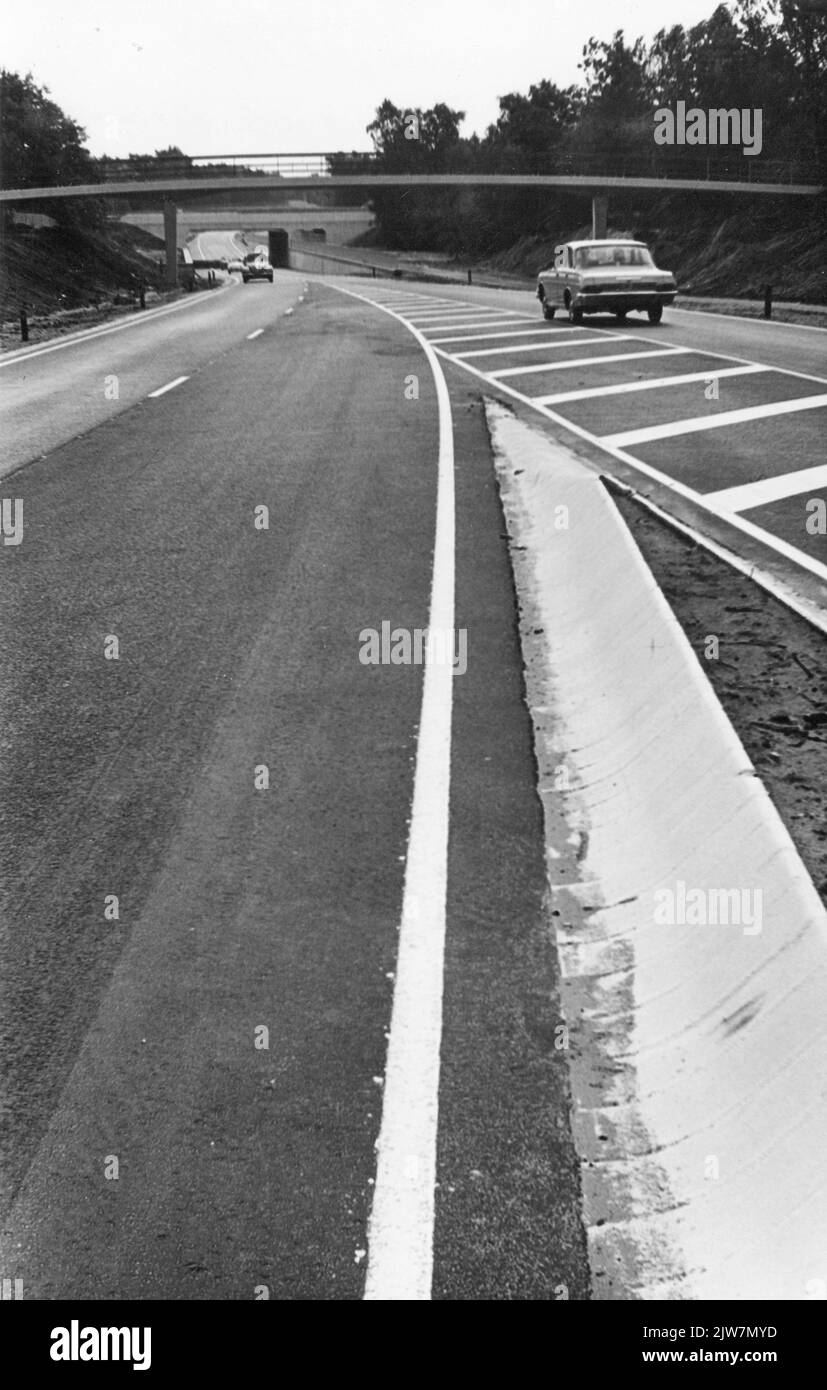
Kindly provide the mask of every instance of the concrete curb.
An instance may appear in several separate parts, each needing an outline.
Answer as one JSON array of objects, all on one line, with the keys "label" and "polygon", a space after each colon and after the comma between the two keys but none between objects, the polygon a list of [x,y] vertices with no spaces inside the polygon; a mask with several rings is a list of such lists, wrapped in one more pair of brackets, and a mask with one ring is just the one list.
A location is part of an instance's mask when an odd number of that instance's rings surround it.
[{"label": "concrete curb", "polygon": [[524,625],[527,691],[534,724],[566,1019],[569,1026],[574,1136],[581,1163],[584,1209],[595,1298],[798,1299],[827,1296],[827,1009],[827,914],[792,841],[704,674],[703,669],[600,480],[564,450],[490,401],[487,410],[508,527],[514,546],[515,580],[528,617]]}]

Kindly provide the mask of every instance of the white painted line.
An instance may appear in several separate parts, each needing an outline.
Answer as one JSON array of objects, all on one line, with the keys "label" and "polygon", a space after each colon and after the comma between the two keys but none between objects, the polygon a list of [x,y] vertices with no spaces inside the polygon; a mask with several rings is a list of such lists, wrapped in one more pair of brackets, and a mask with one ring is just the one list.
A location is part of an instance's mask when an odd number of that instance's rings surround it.
[{"label": "white painted line", "polygon": [[[681,374],[673,376],[577,390],[533,398],[543,404],[559,403],[653,389],[659,389],[729,377],[765,372],[769,373],[774,369],[755,365]],[[477,354],[463,354],[468,356]]]},{"label": "white painted line", "polygon": [[[583,1212],[595,1298],[604,1280],[615,1298],[701,1300],[802,1298],[827,1246],[827,1189],[822,1178],[827,1116],[815,1078],[827,1070],[823,985],[827,956],[827,915],[797,850],[616,506],[593,473],[504,410],[487,410],[508,532],[522,547],[514,552],[517,592],[529,592],[540,638],[526,663],[526,695],[535,730],[536,762],[550,767],[564,747],[572,792],[542,791],[549,865],[565,841],[559,817],[577,832],[583,850],[574,882],[553,882],[562,1017],[570,1019],[581,1043],[571,1051],[572,1131],[583,1169]],[[664,897],[678,900],[690,884],[704,901],[748,885],[755,911],[701,931],[680,906],[667,927],[659,909]],[[711,1152],[728,1155],[722,1182],[699,1180]],[[554,518],[561,504],[589,524],[554,533]],[[778,1038],[793,1033],[796,1045],[778,1049]],[[617,1058],[623,1058],[623,1085],[618,1083]]]},{"label": "white painted line", "polygon": [[544,340],[548,341],[559,332],[568,330],[549,330],[545,325],[539,324],[532,328],[505,332],[495,332],[476,334],[451,335],[443,338],[428,340],[435,346],[454,342],[483,341],[542,335]]},{"label": "white painted line", "polygon": [[827,465],[821,465],[764,479],[703,495],[706,502],[721,511],[745,511],[809,491],[827,487]]},{"label": "white painted line", "polygon": [[615,447],[621,447],[713,429],[822,407],[827,405],[827,393],[808,397],[772,403],[726,412],[705,417],[697,417],[675,421],[667,424],[600,437],[602,443]]},{"label": "white painted line", "polygon": [[[799,568],[807,571],[827,583],[827,566],[808,554],[736,513],[723,513],[706,502],[702,494],[624,450],[607,444],[597,436],[542,403],[540,398],[528,396],[503,382],[496,381],[476,367],[446,352],[441,348],[436,348],[440,355],[499,392],[523,404],[571,434],[588,442],[629,467],[635,472],[652,479],[669,491],[687,499],[742,533],[759,542]],[[744,361],[729,356],[726,360]]]},{"label": "white painted line", "polygon": [[249,341],[254,339],[263,334],[264,330],[263,328],[260,328],[247,335],[247,340]]},{"label": "white painted line", "polygon": [[[368,1260],[364,1299],[371,1301],[428,1301],[431,1297],[444,955],[446,915],[453,671],[450,661],[434,662],[426,659],[393,1005],[379,1138],[376,1182],[368,1232]],[[454,629],[455,519],[453,427],[449,394],[438,358],[422,334],[382,304],[374,305],[398,320],[416,337],[430,365],[436,388],[439,422],[436,526],[429,620],[429,629],[449,633]],[[338,286],[340,291],[371,305],[374,301]]]},{"label": "white painted line", "polygon": [[504,318],[500,320],[481,320],[475,321],[440,323],[427,326],[429,332],[449,331],[455,329],[468,327],[469,328],[495,327],[501,322],[503,326],[514,326],[525,323],[527,324],[531,322],[527,317],[516,315],[511,318]]},{"label": "white painted line", "polygon": [[156,398],[161,396],[175,388],[189,379],[189,376],[181,376],[168,383],[164,386],[150,393],[148,398]]},{"label": "white painted line", "polygon": [[458,358],[467,359],[473,359],[490,356],[496,356],[502,353],[510,354],[531,352],[573,345],[577,342],[594,342],[605,343],[603,338],[591,339],[581,337],[578,329],[571,331],[578,336],[568,338],[562,337],[558,340],[550,341],[546,338],[537,343],[521,344],[474,350],[455,354]]},{"label": "white painted line", "polygon": [[455,308],[449,309],[445,306],[425,309],[410,312],[404,316],[418,325],[424,321],[434,318],[445,317],[481,316],[494,313],[506,317],[515,317],[515,311],[500,309],[492,309],[486,306],[459,305]]},{"label": "white painted line", "polygon": [[[12,354],[4,354],[0,360],[0,369],[56,351],[82,344],[110,334],[145,325],[160,317],[189,308],[200,307],[215,301],[215,292],[204,297],[189,298],[152,310],[142,311],[135,316],[114,324],[97,326],[68,335],[55,342],[26,351],[16,351]],[[219,288],[217,293],[222,294],[234,286],[235,282],[231,280]]]},{"label": "white painted line", "polygon": [[489,374],[493,380],[520,375],[536,374],[545,371],[559,370],[608,362],[616,362],[669,355],[678,355],[691,353],[694,349],[682,348],[666,348],[641,352],[628,352],[620,354],[603,355],[598,357],[586,357],[560,362],[553,362],[500,370]]}]

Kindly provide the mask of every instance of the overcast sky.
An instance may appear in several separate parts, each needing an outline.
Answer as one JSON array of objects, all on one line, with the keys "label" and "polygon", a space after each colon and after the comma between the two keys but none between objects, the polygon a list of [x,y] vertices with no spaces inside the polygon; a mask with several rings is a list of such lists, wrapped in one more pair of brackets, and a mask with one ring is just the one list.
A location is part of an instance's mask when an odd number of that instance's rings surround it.
[{"label": "overcast sky", "polygon": [[577,81],[581,48],[591,35],[606,39],[620,26],[629,38],[678,23],[688,26],[713,13],[716,0],[533,0],[289,0],[31,0],[4,8],[1,65],[32,76],[87,131],[91,153],[121,155],[177,145],[190,154],[369,149],[365,128],[385,96],[401,107],[444,102],[468,114],[462,133],[482,132],[497,116],[497,97],[547,78],[564,87]]}]

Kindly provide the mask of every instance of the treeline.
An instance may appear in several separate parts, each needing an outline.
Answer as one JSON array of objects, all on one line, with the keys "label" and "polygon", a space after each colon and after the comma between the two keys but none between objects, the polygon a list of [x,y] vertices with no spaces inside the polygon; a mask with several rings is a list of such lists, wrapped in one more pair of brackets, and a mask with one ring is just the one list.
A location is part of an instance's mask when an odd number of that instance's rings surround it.
[{"label": "treeline", "polygon": [[[561,89],[547,78],[530,87],[527,94],[511,93],[499,98],[499,117],[482,136],[459,134],[466,114],[441,103],[430,109],[403,109],[385,99],[367,129],[376,151],[376,167],[388,173],[595,173],[698,177],[746,177],[748,162],[750,177],[817,182],[827,174],[827,17],[824,0],[736,0],[732,6],[719,5],[710,18],[686,30],[680,25],[659,32],[649,45],[639,38],[629,43],[621,30],[608,41],[591,38],[582,52],[580,84]],[[412,190],[378,191],[373,200],[384,239],[392,247],[442,249],[457,254],[484,256],[546,226],[551,208],[558,219],[584,221],[583,201],[525,190]],[[680,100],[689,109],[762,109],[761,155],[745,155],[733,145],[665,145],[654,142],[655,111],[675,107]],[[357,156],[342,154],[330,161],[333,173],[352,167]]]}]

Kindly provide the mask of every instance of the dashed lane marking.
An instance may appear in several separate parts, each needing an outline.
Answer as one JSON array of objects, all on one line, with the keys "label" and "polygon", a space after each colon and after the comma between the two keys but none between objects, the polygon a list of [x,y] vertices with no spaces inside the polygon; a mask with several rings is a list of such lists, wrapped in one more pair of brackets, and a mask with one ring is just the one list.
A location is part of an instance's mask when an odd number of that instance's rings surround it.
[{"label": "dashed lane marking", "polygon": [[260,328],[247,335],[247,340],[249,341],[254,339],[263,334],[264,330],[263,328]]},{"label": "dashed lane marking", "polygon": [[189,376],[181,376],[161,387],[149,393],[149,398],[156,398],[161,396],[172,390],[181,384],[190,379]]}]

